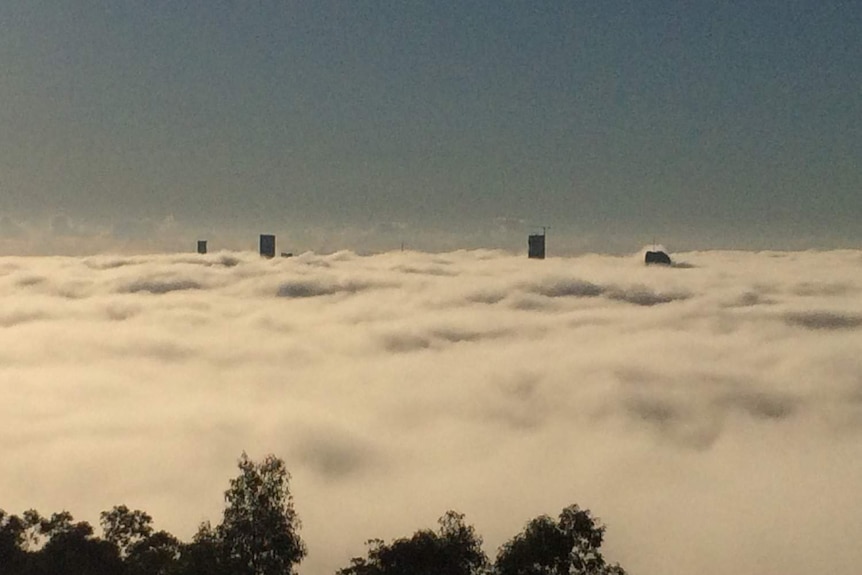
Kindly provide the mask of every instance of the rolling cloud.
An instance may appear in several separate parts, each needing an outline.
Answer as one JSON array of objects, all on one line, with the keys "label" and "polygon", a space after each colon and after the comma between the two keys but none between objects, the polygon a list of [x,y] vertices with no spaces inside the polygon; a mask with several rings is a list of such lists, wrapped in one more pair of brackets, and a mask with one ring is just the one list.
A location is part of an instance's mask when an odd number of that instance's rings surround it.
[{"label": "rolling cloud", "polygon": [[188,538],[202,519],[219,520],[224,490],[242,449],[255,458],[272,452],[286,459],[310,554],[300,569],[305,574],[331,573],[363,550],[363,540],[408,535],[451,508],[461,510],[484,536],[489,554],[533,517],[575,502],[591,509],[608,524],[607,556],[635,573],[823,572],[849,574],[858,571],[862,466],[862,259],[857,251],[781,253],[699,252],[678,255],[681,267],[646,268],[639,258],[589,255],[536,262],[502,252],[481,250],[434,254],[403,252],[361,256],[348,252],[269,260],[246,254],[0,258],[0,443],[0,506],[10,512],[65,510],[96,523],[99,511],[121,503],[149,511],[159,527]]}]

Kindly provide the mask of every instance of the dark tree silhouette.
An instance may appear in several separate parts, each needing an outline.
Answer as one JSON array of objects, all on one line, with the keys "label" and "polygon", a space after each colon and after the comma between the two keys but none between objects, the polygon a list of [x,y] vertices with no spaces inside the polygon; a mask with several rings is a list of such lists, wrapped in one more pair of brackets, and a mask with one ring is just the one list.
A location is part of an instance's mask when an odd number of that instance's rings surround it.
[{"label": "dark tree silhouette", "polygon": [[[121,505],[100,514],[104,538],[95,537],[90,523],[76,521],[67,510],[44,517],[35,510],[25,511],[21,516],[11,515],[0,509],[0,575],[292,575],[307,551],[298,533],[300,526],[289,487],[290,476],[282,460],[272,455],[254,463],[244,452],[238,462],[239,472],[227,488],[222,522],[214,527],[208,522],[202,523],[190,543],[184,543],[165,531],[154,531],[150,514]],[[336,575],[626,575],[618,564],[608,564],[600,552],[606,527],[588,511],[574,505],[564,508],[557,519],[542,515],[528,522],[522,531],[501,547],[492,566],[482,548],[482,539],[473,527],[465,523],[463,514],[449,510],[438,520],[438,530],[424,529],[388,544],[378,539],[368,541],[366,557],[356,557]]]},{"label": "dark tree silhouette", "polygon": [[114,506],[110,511],[103,511],[100,515],[100,521],[103,531],[103,538],[117,547],[122,557],[127,557],[131,546],[144,540],[153,533],[152,518],[149,514],[139,510],[130,511],[126,505]]},{"label": "dark tree silhouette", "polygon": [[473,527],[464,524],[464,515],[450,510],[438,522],[440,526],[438,532],[427,530],[417,531],[412,537],[399,539],[387,545],[381,540],[372,540],[368,542],[367,558],[355,558],[351,560],[351,566],[338,571],[338,575],[477,575],[486,571],[488,560],[481,547],[482,540]]},{"label": "dark tree silhouette", "polygon": [[178,573],[185,575],[224,575],[230,573],[225,563],[225,555],[222,549],[222,545],[216,532],[208,521],[200,525],[191,543],[182,546],[179,561]]},{"label": "dark tree silhouette", "polygon": [[116,546],[93,536],[92,526],[86,522],[74,523],[71,514],[63,512],[52,515],[51,519],[43,521],[42,532],[50,537],[33,561],[33,572],[40,574],[89,575],[121,575],[123,571],[123,563]]},{"label": "dark tree silhouette", "polygon": [[299,524],[289,487],[289,475],[283,461],[271,455],[259,463],[252,462],[244,452],[238,463],[240,471],[225,493],[225,508],[222,523],[214,528],[207,522],[202,524],[191,543],[185,544],[165,531],[154,532],[150,514],[121,505],[101,513],[100,522],[104,535],[102,539],[95,537],[90,523],[75,521],[70,512],[63,511],[44,518],[33,509],[19,517],[0,510],[0,575],[289,575],[306,554],[306,548],[298,534]]},{"label": "dark tree silhouette", "polygon": [[230,572],[236,575],[281,575],[292,573],[294,565],[299,563],[306,554],[306,548],[298,533],[300,523],[293,506],[293,499],[289,489],[290,476],[282,460],[272,455],[267,456],[261,463],[254,463],[244,452],[238,463],[240,474],[230,481],[230,487],[225,493],[226,506],[222,522],[216,529],[217,537],[221,544]]},{"label": "dark tree silhouette", "polygon": [[547,516],[540,516],[530,521],[522,532],[500,548],[493,571],[498,575],[624,575],[625,571],[617,564],[610,565],[606,563],[600,551],[606,528],[587,510],[582,510],[576,504],[563,509],[557,521]]},{"label": "dark tree silhouette", "polygon": [[159,531],[149,535],[145,538],[131,544],[128,549],[128,553],[125,559],[126,575],[168,575],[179,574],[179,561],[183,547],[181,542],[176,537],[164,531]]},{"label": "dark tree silhouette", "polygon": [[0,508],[0,566],[12,573],[18,573],[23,570],[27,560],[26,548],[26,534],[27,526],[26,521],[16,515],[9,515]]}]

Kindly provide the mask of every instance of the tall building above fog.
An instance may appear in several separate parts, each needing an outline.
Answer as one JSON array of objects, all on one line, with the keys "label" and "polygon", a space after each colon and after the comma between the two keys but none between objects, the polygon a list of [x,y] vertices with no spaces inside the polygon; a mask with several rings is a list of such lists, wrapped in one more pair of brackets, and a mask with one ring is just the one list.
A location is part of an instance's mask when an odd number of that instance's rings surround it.
[{"label": "tall building above fog", "polygon": [[261,257],[271,258],[275,257],[276,249],[276,240],[275,235],[267,234],[262,234],[261,233],[259,247]]},{"label": "tall building above fog", "polygon": [[528,257],[531,259],[545,259],[545,233],[540,234],[533,234],[528,236]]}]

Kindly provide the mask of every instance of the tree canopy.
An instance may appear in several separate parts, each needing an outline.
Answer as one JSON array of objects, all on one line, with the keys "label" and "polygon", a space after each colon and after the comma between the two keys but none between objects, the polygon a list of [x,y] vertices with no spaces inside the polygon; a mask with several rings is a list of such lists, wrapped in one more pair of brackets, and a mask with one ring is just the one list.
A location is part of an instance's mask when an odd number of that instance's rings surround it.
[{"label": "tree canopy", "polygon": [[267,456],[261,463],[254,463],[244,452],[239,462],[240,475],[230,481],[230,487],[225,493],[226,506],[221,525],[216,529],[217,538],[223,546],[231,572],[237,575],[283,575],[293,572],[293,566],[299,563],[307,553],[305,545],[298,534],[299,520],[294,509],[292,495],[289,490],[289,474],[282,460],[272,455]]},{"label": "tree canopy", "polygon": [[488,559],[482,549],[482,540],[473,527],[464,524],[464,515],[453,511],[449,511],[438,520],[439,528],[437,532],[428,529],[417,531],[412,537],[398,539],[387,545],[380,539],[369,540],[367,558],[352,558],[351,566],[338,571],[338,575],[434,575],[442,573],[449,575],[477,575],[484,572],[488,564]]},{"label": "tree canopy", "polygon": [[589,510],[584,510],[575,504],[562,509],[557,521],[545,515],[540,516],[528,522],[523,531],[500,548],[495,564],[495,572],[499,575],[624,575],[624,570],[616,564],[608,565],[600,551],[606,528],[600,521],[592,516]]},{"label": "tree canopy", "polygon": [[[300,525],[289,486],[290,476],[282,460],[270,454],[258,463],[243,453],[238,462],[239,474],[229,482],[222,519],[217,526],[204,521],[190,542],[182,542],[168,532],[154,530],[150,514],[121,505],[100,513],[101,538],[89,523],[75,520],[70,512],[62,511],[45,516],[32,509],[15,516],[0,509],[0,575],[291,575],[308,552],[299,534]],[[544,514],[529,521],[524,529],[501,547],[492,563],[483,550],[483,539],[459,511],[447,511],[438,521],[437,529],[420,529],[411,536],[399,538],[387,543],[377,538],[367,542],[366,556],[352,558],[350,565],[337,571],[337,575],[625,575],[620,565],[607,563],[600,550],[607,528],[587,510],[573,504],[563,509],[556,520]]]}]

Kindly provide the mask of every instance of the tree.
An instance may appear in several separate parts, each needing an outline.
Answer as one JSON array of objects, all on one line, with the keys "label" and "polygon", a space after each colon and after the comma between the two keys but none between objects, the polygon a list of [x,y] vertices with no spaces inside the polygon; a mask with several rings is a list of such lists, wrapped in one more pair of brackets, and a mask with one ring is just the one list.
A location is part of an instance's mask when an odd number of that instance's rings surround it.
[{"label": "tree", "polygon": [[37,550],[43,536],[61,532],[72,528],[72,516],[67,512],[52,515],[50,520],[42,517],[36,510],[31,509],[24,512],[21,517],[14,515],[9,515],[0,509],[0,567],[3,575],[12,575],[38,573],[35,567],[41,559],[41,550]]},{"label": "tree", "polygon": [[181,542],[172,535],[164,531],[159,531],[149,535],[145,538],[135,542],[129,546],[125,562],[127,575],[169,575],[173,573],[179,573],[179,562],[182,546]]},{"label": "tree", "polygon": [[103,511],[100,515],[100,521],[103,531],[103,535],[105,540],[117,546],[122,557],[126,557],[132,545],[148,538],[153,533],[152,518],[149,514],[139,510],[130,511],[126,505],[114,506],[110,511]]},{"label": "tree", "polygon": [[427,529],[418,531],[410,538],[397,539],[389,545],[378,539],[367,542],[368,547],[367,558],[355,558],[351,560],[351,566],[340,570],[338,575],[477,575],[484,572],[488,564],[487,558],[481,548],[482,540],[473,527],[464,524],[464,515],[453,511],[448,511],[438,522],[440,526],[437,533]]},{"label": "tree", "polygon": [[74,519],[71,513],[65,510],[58,513],[52,513],[49,519],[37,515],[36,519],[38,522],[38,532],[40,536],[46,536],[50,538],[55,536],[72,530],[79,526],[83,528],[80,524],[73,523]]},{"label": "tree", "polygon": [[497,575],[624,575],[625,571],[617,564],[610,565],[606,563],[600,551],[606,527],[590,514],[590,510],[582,510],[576,504],[563,509],[557,521],[544,515],[531,520],[526,526],[523,532],[517,535],[500,549],[493,569]]},{"label": "tree", "polygon": [[293,506],[293,499],[289,489],[289,475],[282,460],[272,455],[267,456],[261,463],[254,463],[244,452],[238,463],[240,474],[230,481],[230,487],[225,493],[226,506],[222,524],[217,527],[216,531],[231,572],[237,575],[281,575],[293,572],[294,565],[299,563],[306,554],[306,548],[298,533],[300,523]]},{"label": "tree", "polygon": [[42,533],[50,537],[35,558],[36,572],[48,574],[61,573],[65,575],[120,575],[123,570],[123,564],[117,547],[112,543],[93,537],[93,527],[87,522],[74,522],[70,512],[54,513],[51,518],[42,522]]},{"label": "tree", "polygon": [[488,564],[488,559],[482,548],[483,540],[473,527],[465,524],[465,518],[464,514],[449,510],[438,520],[439,528],[439,541],[444,554],[447,558],[448,568],[446,572],[461,575],[471,575],[486,571]]},{"label": "tree", "polygon": [[9,515],[0,508],[0,564],[11,573],[22,572],[26,560],[25,541],[26,524],[21,518],[16,515]]},{"label": "tree", "polygon": [[218,534],[208,521],[201,523],[191,543],[185,544],[181,546],[178,572],[184,575],[223,575],[229,573],[224,561],[224,555]]}]

